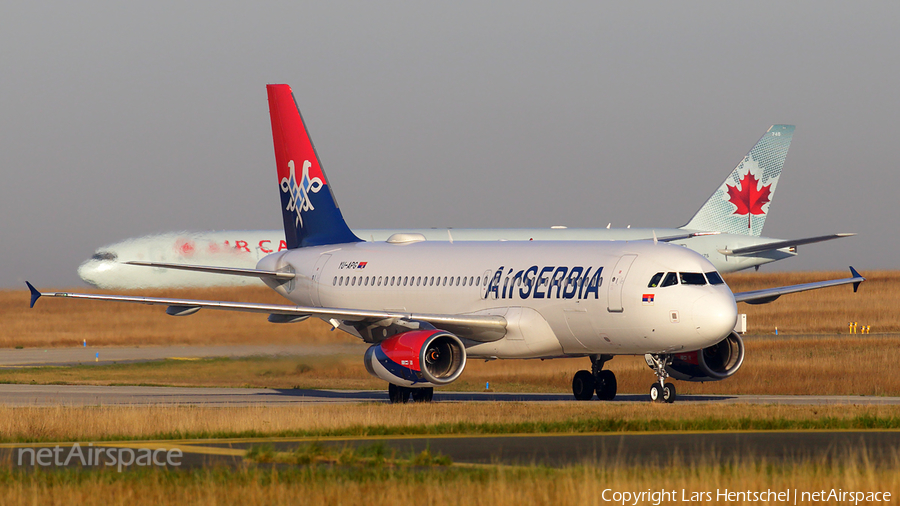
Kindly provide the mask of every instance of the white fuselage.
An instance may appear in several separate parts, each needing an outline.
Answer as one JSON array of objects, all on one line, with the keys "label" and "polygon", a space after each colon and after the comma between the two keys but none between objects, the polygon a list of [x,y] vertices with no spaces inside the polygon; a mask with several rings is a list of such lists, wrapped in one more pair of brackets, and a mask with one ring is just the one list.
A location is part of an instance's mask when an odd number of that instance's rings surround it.
[{"label": "white fuselage", "polygon": [[[251,268],[266,255],[286,250],[283,230],[256,231],[183,232],[154,235],[125,240],[98,249],[92,258],[84,262],[78,269],[81,278],[88,283],[103,288],[117,289],[251,285],[259,284],[258,279],[167,269],[139,267],[123,264],[132,260]],[[422,234],[429,242],[496,241],[632,241],[652,238],[655,232],[657,237],[676,236],[687,232],[681,229],[595,229],[554,228],[550,229],[388,229],[356,230],[356,234],[365,241],[383,242],[396,232]],[[751,256],[726,256],[718,251],[772,242],[770,238],[728,234],[719,234],[691,238],[672,242],[688,247],[708,259],[719,272],[729,273],[796,255],[787,249],[771,251]]]},{"label": "white fuselage", "polygon": [[407,244],[374,243],[370,242],[296,249],[268,255],[259,262],[257,269],[294,271],[297,276],[288,283],[269,282],[274,289],[297,305],[307,306],[383,310],[408,313],[485,314],[504,316],[509,323],[505,338],[491,342],[467,344],[467,353],[474,357],[525,358],[612,354],[667,353],[700,349],[719,342],[733,330],[737,313],[732,293],[725,284],[683,285],[648,288],[649,282],[656,272],[705,273],[715,272],[713,265],[699,254],[679,246],[648,241],[595,242],[422,242]]}]

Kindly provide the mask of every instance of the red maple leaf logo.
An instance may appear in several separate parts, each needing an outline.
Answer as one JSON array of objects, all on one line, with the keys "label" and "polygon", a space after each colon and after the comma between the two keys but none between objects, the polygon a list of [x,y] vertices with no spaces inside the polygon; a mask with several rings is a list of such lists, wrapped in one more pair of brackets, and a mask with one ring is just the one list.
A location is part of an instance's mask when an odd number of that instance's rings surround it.
[{"label": "red maple leaf logo", "polygon": [[729,201],[738,207],[733,214],[740,215],[748,215],[748,228],[752,228],[750,220],[752,215],[762,215],[766,213],[762,208],[763,205],[769,202],[771,184],[765,186],[759,187],[759,180],[748,172],[739,183],[741,188],[739,190],[737,185],[733,186],[727,185],[729,197]]}]

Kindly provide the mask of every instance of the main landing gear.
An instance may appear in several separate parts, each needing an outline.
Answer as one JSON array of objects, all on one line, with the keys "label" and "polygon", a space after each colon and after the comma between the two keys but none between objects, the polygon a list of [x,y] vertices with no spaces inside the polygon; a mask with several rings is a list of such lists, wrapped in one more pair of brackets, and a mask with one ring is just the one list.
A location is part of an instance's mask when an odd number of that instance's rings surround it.
[{"label": "main landing gear", "polygon": [[434,390],[432,387],[424,388],[411,388],[398,386],[393,384],[389,384],[388,392],[390,401],[392,404],[397,403],[407,403],[411,399],[415,402],[432,402]]},{"label": "main landing gear", "polygon": [[606,370],[602,370],[603,364],[612,358],[612,355],[591,355],[592,367],[592,371],[582,370],[578,371],[574,376],[572,385],[574,397],[578,400],[592,400],[595,390],[599,400],[614,400],[617,389],[617,383],[615,375],[612,371]]},{"label": "main landing gear", "polygon": [[676,396],[675,384],[664,382],[669,377],[666,368],[673,361],[671,355],[650,354],[647,360],[648,364],[653,368],[658,378],[658,382],[651,385],[650,392],[650,397],[652,402],[657,402],[674,403]]}]

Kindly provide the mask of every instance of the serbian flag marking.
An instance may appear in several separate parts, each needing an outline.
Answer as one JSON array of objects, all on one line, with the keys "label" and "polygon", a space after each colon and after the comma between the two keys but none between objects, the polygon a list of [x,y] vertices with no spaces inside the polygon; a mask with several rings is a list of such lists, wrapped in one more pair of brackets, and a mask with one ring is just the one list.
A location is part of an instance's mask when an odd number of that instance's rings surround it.
[{"label": "serbian flag marking", "polygon": [[653,305],[654,301],[654,294],[643,294],[642,299],[642,304],[645,305]]}]

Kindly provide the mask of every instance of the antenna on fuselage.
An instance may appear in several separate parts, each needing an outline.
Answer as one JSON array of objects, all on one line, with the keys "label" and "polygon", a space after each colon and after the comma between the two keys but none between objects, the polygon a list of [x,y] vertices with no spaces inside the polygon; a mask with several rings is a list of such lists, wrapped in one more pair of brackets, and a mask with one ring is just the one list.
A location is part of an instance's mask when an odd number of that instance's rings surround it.
[{"label": "antenna on fuselage", "polygon": [[652,232],[652,233],[654,245],[658,244],[658,239],[656,234],[654,229]]},{"label": "antenna on fuselage", "polygon": [[453,241],[453,240],[451,232],[449,228],[447,229],[449,241],[452,245]]}]

